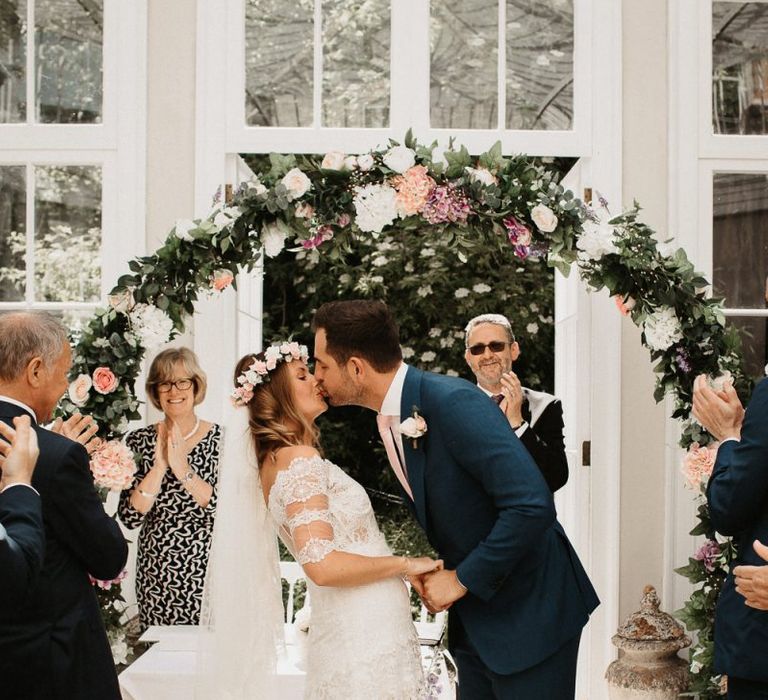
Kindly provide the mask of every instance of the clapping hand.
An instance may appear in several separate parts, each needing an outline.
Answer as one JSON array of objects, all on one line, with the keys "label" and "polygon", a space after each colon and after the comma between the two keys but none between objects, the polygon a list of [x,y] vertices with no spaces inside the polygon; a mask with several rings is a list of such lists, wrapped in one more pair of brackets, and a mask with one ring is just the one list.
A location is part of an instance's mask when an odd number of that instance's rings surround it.
[{"label": "clapping hand", "polygon": [[523,421],[522,413],[523,395],[522,387],[519,379],[515,373],[511,370],[502,374],[500,381],[504,398],[500,405],[508,420],[511,426],[517,427],[521,425]]},{"label": "clapping hand", "polygon": [[83,445],[89,455],[102,444],[102,440],[95,436],[98,430],[98,426],[91,416],[83,415],[79,413],[75,413],[65,421],[60,417],[56,419],[51,427],[51,431],[59,434]]},{"label": "clapping hand", "polygon": [[171,422],[167,431],[166,446],[167,460],[170,467],[174,474],[177,478],[181,479],[189,468],[187,460],[187,452],[185,442],[182,435],[180,427],[175,423]]},{"label": "clapping hand", "polygon": [[18,416],[13,419],[15,430],[0,420],[0,436],[5,439],[0,441],[0,467],[2,467],[2,477],[0,481],[0,489],[14,483],[30,484],[39,452],[36,432],[32,428],[29,416]]},{"label": "clapping hand", "polygon": [[[768,564],[759,566],[737,566],[734,570],[735,583],[737,592],[744,596],[746,605],[761,610],[768,610]],[[753,544],[754,549],[761,558],[768,562],[768,547],[756,540]]]},{"label": "clapping hand", "polygon": [[706,375],[699,375],[694,381],[693,404],[693,415],[705,429],[720,441],[727,438],[734,438],[739,439],[744,415],[744,409],[732,384],[727,382],[721,390],[717,391],[710,386]]}]

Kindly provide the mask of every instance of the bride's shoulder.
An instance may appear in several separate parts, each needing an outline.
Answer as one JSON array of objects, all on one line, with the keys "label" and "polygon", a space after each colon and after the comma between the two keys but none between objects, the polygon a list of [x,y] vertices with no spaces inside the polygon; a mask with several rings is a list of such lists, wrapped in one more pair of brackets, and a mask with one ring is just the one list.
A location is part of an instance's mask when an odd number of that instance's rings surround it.
[{"label": "bride's shoulder", "polygon": [[318,463],[322,462],[322,458],[318,450],[311,446],[302,445],[296,446],[288,446],[278,449],[273,453],[274,459],[274,466],[277,471],[289,470],[298,465],[309,463]]}]

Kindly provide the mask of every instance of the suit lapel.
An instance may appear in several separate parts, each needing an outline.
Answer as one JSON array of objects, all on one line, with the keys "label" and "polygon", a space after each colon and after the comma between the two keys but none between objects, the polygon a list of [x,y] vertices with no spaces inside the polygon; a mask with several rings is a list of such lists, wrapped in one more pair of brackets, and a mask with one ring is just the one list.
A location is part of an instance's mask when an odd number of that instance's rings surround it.
[{"label": "suit lapel", "polygon": [[[416,448],[413,447],[413,441],[403,435],[403,448],[409,482],[414,498],[415,513],[422,527],[426,529],[427,522],[425,500],[425,467],[426,463],[425,446],[426,436],[418,439]],[[408,367],[401,399],[400,414],[401,422],[411,416],[414,406],[421,410],[421,372],[412,367]]]}]

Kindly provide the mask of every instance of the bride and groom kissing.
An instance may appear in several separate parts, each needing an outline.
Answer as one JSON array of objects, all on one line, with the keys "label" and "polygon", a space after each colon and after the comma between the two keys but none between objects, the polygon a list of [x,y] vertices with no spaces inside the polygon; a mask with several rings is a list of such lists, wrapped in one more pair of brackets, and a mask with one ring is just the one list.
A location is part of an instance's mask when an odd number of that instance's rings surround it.
[{"label": "bride and groom kissing", "polygon": [[[245,508],[263,510],[247,527],[231,517],[232,532],[215,531],[208,584],[219,591],[218,604],[230,605],[232,622],[245,634],[243,601],[233,604],[232,577],[217,575],[231,537],[238,539],[238,548],[268,561],[258,562],[260,584],[249,579],[247,594],[256,600],[262,624],[250,627],[250,634],[261,635],[260,643],[227,641],[240,659],[248,649],[247,687],[269,688],[256,673],[274,671],[274,649],[282,624],[274,529],[306,572],[312,602],[305,698],[421,698],[424,691],[420,654],[403,577],[410,581],[431,611],[449,609],[449,647],[457,663],[460,698],[469,700],[498,698],[567,700],[574,697],[577,655],[581,631],[599,601],[557,518],[551,493],[540,472],[500,410],[483,392],[464,380],[419,370],[403,363],[396,321],[383,301],[355,300],[324,303],[314,316],[314,376],[309,372],[307,349],[294,343],[274,344],[263,353],[243,357],[236,370],[236,418],[228,419],[219,487],[218,531],[238,509],[222,502],[230,491],[234,499],[253,486],[259,495]],[[405,503],[442,559],[394,557],[381,534],[365,490],[338,467],[321,456],[314,421],[327,408],[326,399],[332,406],[359,405],[377,411],[379,428]],[[214,601],[207,622],[219,634],[223,614]],[[265,536],[257,545],[242,542],[258,530]],[[233,475],[239,463],[259,467]],[[256,697],[243,688],[232,697]],[[231,673],[219,671],[221,680],[232,683]],[[233,670],[232,654],[224,655]]]}]

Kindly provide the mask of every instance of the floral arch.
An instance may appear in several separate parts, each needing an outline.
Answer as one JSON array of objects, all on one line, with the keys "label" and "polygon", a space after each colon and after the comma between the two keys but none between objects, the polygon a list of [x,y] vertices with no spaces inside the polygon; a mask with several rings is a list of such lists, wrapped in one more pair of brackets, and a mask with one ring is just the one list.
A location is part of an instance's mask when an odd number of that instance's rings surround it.
[{"label": "floral arch", "polygon": [[[559,184],[557,175],[526,156],[503,157],[499,143],[476,158],[463,147],[444,150],[419,145],[408,132],[402,145],[392,141],[388,147],[355,157],[338,152],[306,157],[270,154],[270,167],[240,185],[229,202],[218,201],[204,219],[178,221],[162,246],[151,255],[132,260],[109,298],[109,306],[97,311],[75,343],[72,387],[63,402],[64,413],[84,410],[100,423],[102,437],[116,439],[127,429],[128,421],[140,418],[134,387],[144,355],[182,331],[199,295],[219,292],[235,282],[238,271],[251,271],[263,255],[275,256],[289,243],[296,250],[314,250],[340,264],[360,240],[374,238],[390,226],[424,239],[447,241],[464,264],[476,250],[492,248],[513,261],[537,255],[567,276],[573,266],[592,291],[607,290],[615,299],[619,310],[642,329],[642,343],[648,348],[656,375],[655,400],[672,397],[675,417],[683,421],[681,446],[689,451],[687,460],[698,465],[712,461],[711,438],[690,418],[693,378],[703,372],[715,377],[730,373],[743,397],[749,390],[735,332],[726,329],[720,300],[707,296],[708,281],[695,271],[683,250],[658,241],[653,231],[638,220],[639,206],[612,218],[603,199],[590,207]],[[697,554],[681,572],[699,586],[679,615],[692,630],[700,637],[691,652],[694,689],[710,698],[720,693],[711,667],[713,606],[727,569],[728,542],[717,543],[703,502],[693,533],[708,536],[707,552]],[[702,497],[702,473],[689,471],[691,487]],[[112,369],[116,382],[104,381],[103,368]],[[97,484],[117,489],[121,485],[97,480]],[[119,625],[113,610],[107,623]]]}]

